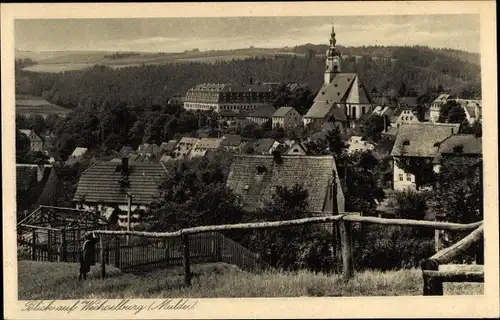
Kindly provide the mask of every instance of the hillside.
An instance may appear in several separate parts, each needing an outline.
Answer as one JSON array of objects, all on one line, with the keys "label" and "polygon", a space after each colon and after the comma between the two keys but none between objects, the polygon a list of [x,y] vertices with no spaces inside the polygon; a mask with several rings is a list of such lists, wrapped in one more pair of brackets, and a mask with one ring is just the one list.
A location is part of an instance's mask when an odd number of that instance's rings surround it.
[{"label": "hillside", "polygon": [[[146,106],[154,104],[163,104],[174,94],[184,94],[191,87],[202,82],[245,82],[251,76],[258,81],[270,81],[274,82],[295,81],[306,84],[314,91],[319,89],[323,81],[324,59],[322,54],[317,54],[316,50],[321,51],[321,46],[314,46],[305,50],[301,47],[289,49],[247,49],[202,53],[195,51],[178,54],[125,54],[117,57],[109,53],[99,55],[92,53],[92,57],[78,53],[62,56],[47,56],[27,69],[44,66],[43,61],[50,62],[44,65],[57,66],[61,69],[67,69],[68,62],[86,66],[83,70],[60,73],[42,73],[30,72],[18,67],[16,79],[16,93],[40,96],[57,105],[70,108],[74,108],[83,101],[101,103],[105,100],[115,103],[123,102],[139,106]],[[366,47],[355,50],[390,55],[392,59],[368,56],[345,56],[342,66],[344,72],[358,72],[370,92],[375,86],[379,92],[394,96],[403,83],[423,94],[430,87],[436,87],[440,84],[445,88],[464,97],[480,97],[480,66],[451,56],[449,52],[421,47]]]},{"label": "hillside", "polygon": [[[328,296],[332,297],[351,296],[421,296],[423,283],[420,269],[410,269],[384,272],[376,271],[365,271],[356,274],[353,280],[347,283],[343,282],[340,275],[336,274],[329,275],[304,271],[296,272],[266,272],[262,274],[255,274],[242,271],[235,266],[221,263],[213,264],[193,265],[194,278],[192,287],[188,288],[182,285],[183,277],[182,269],[178,267],[164,269],[138,275],[123,273],[110,266],[106,266],[108,277],[103,280],[99,278],[99,264],[92,268],[87,282],[79,283],[76,278],[79,265],[68,263],[47,263],[31,261],[18,261],[19,299],[25,300],[40,299],[92,299],[143,298],[178,297],[205,298],[250,297],[281,297]],[[461,283],[444,283],[445,295],[458,295],[462,294],[479,295],[483,293],[483,284]]]}]

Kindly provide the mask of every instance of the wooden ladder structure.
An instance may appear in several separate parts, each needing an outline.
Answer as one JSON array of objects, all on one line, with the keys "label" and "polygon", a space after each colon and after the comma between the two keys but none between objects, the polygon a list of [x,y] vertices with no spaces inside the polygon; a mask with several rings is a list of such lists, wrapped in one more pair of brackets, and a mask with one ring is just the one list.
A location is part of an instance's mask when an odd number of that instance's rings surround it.
[{"label": "wooden ladder structure", "polygon": [[458,256],[466,251],[473,244],[483,240],[483,225],[481,225],[467,236],[453,245],[449,247],[439,251],[422,264],[422,268],[424,284],[423,296],[436,296],[443,295],[443,282],[475,282],[484,283],[484,266],[479,264],[475,265],[461,264],[447,264]]}]

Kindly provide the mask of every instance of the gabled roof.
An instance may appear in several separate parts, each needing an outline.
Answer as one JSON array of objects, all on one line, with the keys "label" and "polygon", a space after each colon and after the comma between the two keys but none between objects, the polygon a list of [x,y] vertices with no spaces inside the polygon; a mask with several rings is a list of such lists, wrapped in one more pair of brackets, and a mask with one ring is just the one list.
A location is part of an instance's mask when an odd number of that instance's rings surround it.
[{"label": "gabled roof", "polygon": [[[482,155],[482,137],[476,137],[472,134],[458,134],[450,136],[441,143],[436,156],[437,162],[444,155],[475,155],[479,156]],[[461,146],[460,152],[456,153],[455,147],[458,147]]]},{"label": "gabled roof", "polygon": [[224,139],[222,140],[221,145],[221,146],[236,147],[241,145],[242,141],[242,139],[240,135],[236,135],[230,134],[231,135],[226,135]]},{"label": "gabled roof", "polygon": [[257,118],[272,118],[273,114],[277,111],[276,110],[274,107],[270,106],[264,106],[258,108],[253,112],[248,115],[248,117]]},{"label": "gabled roof", "polygon": [[[100,202],[114,204],[127,204],[127,193],[132,194],[132,204],[149,205],[155,198],[162,178],[166,171],[164,167],[159,163],[129,163],[128,175],[123,174],[120,169],[121,163],[105,162],[99,162],[82,173],[77,188],[74,198],[75,201],[96,202]],[[122,190],[120,181],[127,178],[130,185]]]},{"label": "gabled roof", "polygon": [[178,143],[181,144],[179,143],[191,144],[195,144],[198,140],[198,138],[184,137],[182,137],[179,141]]},{"label": "gabled roof", "polygon": [[357,75],[356,73],[337,73],[329,84],[324,85],[320,90],[314,100],[315,101],[326,101],[334,103],[339,103],[344,102],[347,98],[352,85]]},{"label": "gabled roof", "polygon": [[161,145],[163,152],[169,152],[173,150],[177,144],[179,142],[176,140],[170,140],[166,143],[164,142],[163,141]]},{"label": "gabled roof", "polygon": [[324,119],[334,107],[333,102],[319,101],[315,101],[304,116],[304,118],[315,118]]},{"label": "gabled roof", "polygon": [[307,155],[307,150],[300,142],[294,141],[288,148],[286,152],[283,154],[288,155]]},{"label": "gabled roof", "polygon": [[476,113],[475,108],[474,106],[465,106],[466,111],[470,117],[476,117]]},{"label": "gabled roof", "polygon": [[276,140],[268,138],[263,138],[265,139],[260,139],[256,141],[255,142],[253,146],[254,147],[254,151],[258,153],[268,153],[272,146],[275,144]]},{"label": "gabled roof", "polygon": [[438,151],[440,143],[450,136],[458,132],[460,124],[450,124],[420,123],[410,123],[400,125],[393,148],[391,152],[391,156],[424,157],[434,157]]},{"label": "gabled roof", "polygon": [[451,94],[442,93],[432,102],[435,103],[437,102],[444,103],[449,99],[451,99]]},{"label": "gabled roof", "polygon": [[34,135],[39,141],[43,141],[42,137],[35,133],[35,131],[31,129],[19,129],[20,132],[28,137],[31,135]]},{"label": "gabled roof", "polygon": [[198,142],[194,145],[194,149],[215,149],[219,148],[221,141],[221,139],[215,138],[202,138],[198,140]]},{"label": "gabled roof", "polygon": [[76,147],[73,152],[71,156],[77,157],[81,156],[87,152],[87,148],[80,147]]},{"label": "gabled roof", "polygon": [[294,109],[293,107],[281,107],[271,116],[274,117],[283,117]]},{"label": "gabled roof", "polygon": [[[333,156],[281,156],[282,164],[275,163],[273,156],[248,155],[236,155],[233,160],[227,182],[227,186],[242,197],[244,208],[251,211],[263,206],[266,201],[270,200],[277,186],[292,188],[296,184],[301,185],[308,190],[309,196],[308,200],[309,204],[308,210],[313,211],[324,211],[328,187],[334,179],[337,181],[337,196],[339,204],[342,208],[338,211],[343,211],[343,193],[336,172],[336,164]],[[260,175],[258,167],[262,173]]]}]

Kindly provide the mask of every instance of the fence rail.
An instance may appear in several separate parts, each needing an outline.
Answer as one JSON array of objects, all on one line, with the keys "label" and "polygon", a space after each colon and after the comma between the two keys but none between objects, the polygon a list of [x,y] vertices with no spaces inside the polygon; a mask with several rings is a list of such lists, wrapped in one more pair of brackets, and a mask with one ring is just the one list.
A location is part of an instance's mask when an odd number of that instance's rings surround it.
[{"label": "fence rail", "polygon": [[[184,273],[184,278],[186,285],[191,285],[191,277],[190,266],[191,262],[190,247],[191,238],[195,235],[202,233],[221,231],[261,229],[273,229],[294,226],[299,226],[329,222],[333,223],[335,229],[335,224],[339,224],[342,255],[343,273],[343,277],[347,280],[351,278],[354,272],[352,246],[352,223],[365,223],[398,226],[430,228],[436,230],[465,231],[472,230],[479,228],[481,235],[483,221],[467,224],[461,224],[445,222],[428,221],[401,219],[390,219],[370,217],[364,217],[357,213],[345,213],[338,215],[305,218],[301,219],[278,221],[234,224],[205,226],[182,229],[174,232],[165,232],[161,233],[155,232],[125,231],[97,230],[93,233],[101,235],[101,242],[107,236],[113,235],[146,237],[163,239],[180,238],[182,242]],[[465,248],[466,245],[457,243],[456,248],[451,251],[461,251],[457,248]],[[104,269],[101,276],[105,276]]]}]

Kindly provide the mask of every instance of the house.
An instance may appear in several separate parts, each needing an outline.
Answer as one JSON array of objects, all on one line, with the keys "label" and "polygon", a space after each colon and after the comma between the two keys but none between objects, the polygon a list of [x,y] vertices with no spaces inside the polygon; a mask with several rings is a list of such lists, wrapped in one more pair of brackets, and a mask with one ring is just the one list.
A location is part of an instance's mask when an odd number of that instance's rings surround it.
[{"label": "house", "polygon": [[67,200],[67,194],[60,179],[52,165],[47,165],[41,164],[37,165],[29,164],[16,164],[16,202],[18,217],[23,217],[40,205],[56,206]]},{"label": "house", "polygon": [[186,137],[182,137],[177,144],[172,152],[172,157],[176,159],[179,158],[183,158],[187,156],[190,152],[195,144],[197,143],[199,139],[197,138]]},{"label": "house", "polygon": [[200,138],[196,143],[191,150],[191,151],[188,156],[189,158],[200,157],[198,156],[204,157],[208,150],[215,150],[219,149],[222,139],[214,138]]},{"label": "house", "polygon": [[391,121],[391,125],[395,127],[399,127],[404,124],[411,123],[416,123],[420,122],[416,113],[413,108],[403,107],[405,108],[398,108],[392,115]]},{"label": "house", "polygon": [[337,172],[336,162],[333,156],[299,156],[245,155],[236,155],[231,165],[227,181],[227,186],[240,196],[245,210],[252,212],[264,206],[275,192],[277,186],[291,188],[297,184],[308,190],[308,210],[317,214],[333,214],[344,211],[345,202],[343,192]]},{"label": "house", "polygon": [[80,158],[84,155],[85,155],[88,149],[86,148],[80,147],[76,147],[70,157],[76,159]]},{"label": "house", "polygon": [[397,160],[404,158],[417,158],[426,159],[432,162],[438,151],[441,143],[449,137],[457,133],[460,127],[460,124],[436,123],[411,123],[400,125],[391,153],[394,160],[393,171],[393,188],[396,190],[402,190],[408,188],[416,189],[416,181],[414,175],[406,172],[397,166]]},{"label": "house", "polygon": [[272,154],[272,153],[280,144],[279,142],[273,139],[267,138],[263,138],[265,139],[260,139],[254,142],[253,145],[253,154]]},{"label": "house", "polygon": [[342,58],[339,50],[336,46],[336,40],[333,25],[330,40],[330,46],[326,53],[326,66],[324,74],[324,83],[314,100],[314,103],[303,118],[304,126],[308,126],[316,122],[333,122],[337,121],[343,123],[345,127],[351,126],[347,120],[357,120],[366,113],[371,113],[375,104],[368,91],[357,73],[345,73],[341,72],[341,64]]},{"label": "house", "polygon": [[177,140],[173,139],[174,140],[170,140],[167,142],[162,142],[160,146],[160,151],[162,155],[165,154],[169,154],[173,152],[178,142]]},{"label": "house", "polygon": [[30,150],[34,152],[42,152],[45,150],[44,147],[44,140],[37,134],[36,134],[34,130],[28,129],[20,129],[19,131],[23,134],[29,139],[30,143]]},{"label": "house", "polygon": [[348,145],[349,145],[348,149],[348,153],[360,152],[367,151],[371,151],[375,149],[374,145],[362,139],[364,138],[360,136],[351,136],[348,141]]},{"label": "house", "polygon": [[240,151],[242,146],[242,137],[239,135],[230,134],[223,137],[223,139],[220,144],[220,145],[224,150],[229,151]]},{"label": "house", "polygon": [[267,121],[271,121],[273,115],[276,111],[275,107],[269,106],[265,106],[257,109],[249,114],[246,118],[248,120],[259,125],[264,125]]},{"label": "house", "polygon": [[465,157],[481,159],[482,155],[482,138],[476,136],[472,134],[457,134],[448,137],[448,138],[441,142],[437,153],[435,157],[433,162],[434,166],[434,172],[439,173],[441,166],[441,162],[444,158],[457,157]]},{"label": "house", "polygon": [[480,100],[473,100],[457,99],[457,101],[463,108],[466,115],[466,120],[471,124],[481,119],[482,103]]},{"label": "house", "polygon": [[166,171],[165,167],[158,162],[152,163],[129,163],[128,158],[122,158],[121,163],[111,162],[98,162],[82,173],[73,199],[77,204],[77,208],[81,208],[101,213],[107,220],[115,212],[119,215],[119,226],[126,227],[127,223],[127,213],[129,209],[128,205],[130,200],[130,205],[132,226],[137,225],[142,218],[147,218],[147,214],[151,204],[155,201],[158,191],[158,187]]},{"label": "house", "polygon": [[429,114],[429,121],[433,122],[437,122],[439,118],[441,106],[443,105],[450,100],[454,99],[453,98],[451,94],[443,93],[442,92],[431,104]]},{"label": "house", "polygon": [[292,143],[288,146],[286,152],[285,150],[284,155],[307,155],[307,148],[303,146],[300,142],[296,141],[291,141]]},{"label": "house", "polygon": [[157,158],[159,158],[160,151],[160,147],[158,145],[145,143],[138,146],[137,153],[142,157],[146,159]]},{"label": "house", "polygon": [[280,107],[272,116],[272,129],[283,128],[293,128],[297,126],[301,123],[301,117],[299,113],[295,109],[291,107]]}]

